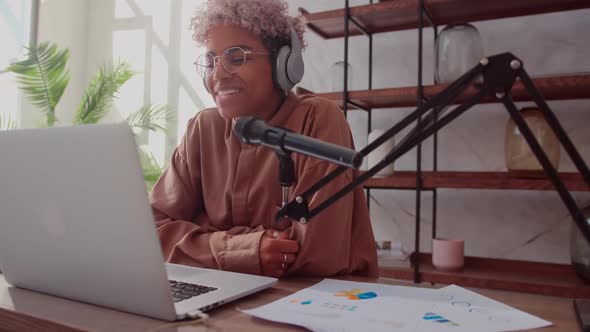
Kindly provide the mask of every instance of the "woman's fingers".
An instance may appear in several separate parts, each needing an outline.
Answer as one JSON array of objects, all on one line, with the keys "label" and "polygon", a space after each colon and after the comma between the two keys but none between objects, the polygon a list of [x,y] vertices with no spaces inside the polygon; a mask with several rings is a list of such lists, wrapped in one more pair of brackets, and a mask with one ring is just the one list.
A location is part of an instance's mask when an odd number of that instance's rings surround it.
[{"label": "woman's fingers", "polygon": [[289,231],[281,231],[273,229],[267,229],[265,232],[265,236],[275,239],[288,239],[289,237]]},{"label": "woman's fingers", "polygon": [[263,264],[278,265],[279,267],[282,263],[287,264],[292,264],[296,259],[296,254],[282,253],[272,252],[274,253],[261,253],[261,257],[260,257]]},{"label": "woman's fingers", "polygon": [[260,261],[262,270],[264,275],[275,277],[281,277],[288,268],[296,259],[297,253],[299,250],[299,245],[297,241],[292,240],[288,240],[288,232],[282,232],[271,229],[267,229],[261,242],[260,249]]},{"label": "woman's fingers", "polygon": [[282,253],[297,253],[299,250],[299,245],[297,241],[291,240],[279,239],[275,239],[270,242],[269,243],[269,251],[273,252]]},{"label": "woman's fingers", "polygon": [[284,253],[280,253],[274,252],[270,253],[261,253],[261,260],[262,268],[266,275],[275,276],[282,276],[282,273],[286,270],[295,262],[296,258],[296,254]]},{"label": "woman's fingers", "polygon": [[281,261],[282,263],[291,264],[296,260],[296,255],[294,254],[287,254],[285,253],[281,259]]}]

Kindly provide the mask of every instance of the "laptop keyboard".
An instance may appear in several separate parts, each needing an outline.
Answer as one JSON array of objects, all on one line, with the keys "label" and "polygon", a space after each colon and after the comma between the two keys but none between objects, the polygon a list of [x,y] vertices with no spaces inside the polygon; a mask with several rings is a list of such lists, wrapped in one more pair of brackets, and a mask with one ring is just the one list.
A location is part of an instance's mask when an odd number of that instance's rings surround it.
[{"label": "laptop keyboard", "polygon": [[178,302],[206,293],[216,290],[217,288],[188,283],[173,280],[169,280],[169,283],[173,298],[173,302]]}]

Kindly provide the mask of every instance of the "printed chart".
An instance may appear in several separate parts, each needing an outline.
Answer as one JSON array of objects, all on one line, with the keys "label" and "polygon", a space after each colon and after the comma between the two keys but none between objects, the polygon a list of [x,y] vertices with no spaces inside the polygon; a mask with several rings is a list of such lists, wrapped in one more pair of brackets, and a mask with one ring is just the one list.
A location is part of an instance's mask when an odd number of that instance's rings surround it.
[{"label": "printed chart", "polygon": [[317,284],[274,302],[255,309],[242,311],[248,314],[268,320],[302,326],[313,331],[364,331],[414,331],[418,332],[439,331],[461,332],[466,331],[504,331],[535,328],[551,325],[551,323],[470,291],[454,285],[438,289],[396,286],[326,279]]}]

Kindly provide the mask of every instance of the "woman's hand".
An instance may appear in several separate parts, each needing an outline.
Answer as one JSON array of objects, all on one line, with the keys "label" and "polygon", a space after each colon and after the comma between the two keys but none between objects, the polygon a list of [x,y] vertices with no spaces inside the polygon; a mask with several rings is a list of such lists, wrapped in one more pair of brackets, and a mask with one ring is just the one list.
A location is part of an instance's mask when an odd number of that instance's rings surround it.
[{"label": "woman's hand", "polygon": [[287,232],[282,232],[271,229],[267,229],[261,240],[259,252],[260,262],[263,275],[273,277],[281,277],[289,266],[294,262],[299,249],[299,245],[297,241],[289,240]]}]

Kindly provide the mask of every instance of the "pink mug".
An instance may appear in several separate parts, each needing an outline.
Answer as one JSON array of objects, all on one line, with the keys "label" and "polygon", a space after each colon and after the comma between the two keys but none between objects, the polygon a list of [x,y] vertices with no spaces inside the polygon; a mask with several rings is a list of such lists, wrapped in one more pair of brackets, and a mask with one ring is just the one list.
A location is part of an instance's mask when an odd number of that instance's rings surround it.
[{"label": "pink mug", "polygon": [[443,238],[434,238],[432,241],[432,263],[436,269],[443,271],[458,271],[462,269],[464,264],[464,240],[449,239]]}]

